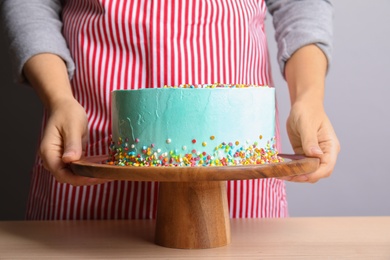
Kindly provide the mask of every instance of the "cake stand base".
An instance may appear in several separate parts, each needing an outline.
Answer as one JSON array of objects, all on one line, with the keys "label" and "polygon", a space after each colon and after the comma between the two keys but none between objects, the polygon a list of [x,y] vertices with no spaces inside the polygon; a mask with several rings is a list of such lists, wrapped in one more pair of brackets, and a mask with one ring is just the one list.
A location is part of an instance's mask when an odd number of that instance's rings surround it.
[{"label": "cake stand base", "polygon": [[194,249],[211,248],[224,246],[230,243],[230,223],[228,210],[226,186],[226,181],[209,181],[205,182],[160,182],[155,237],[155,243],[165,247],[187,249]]}]

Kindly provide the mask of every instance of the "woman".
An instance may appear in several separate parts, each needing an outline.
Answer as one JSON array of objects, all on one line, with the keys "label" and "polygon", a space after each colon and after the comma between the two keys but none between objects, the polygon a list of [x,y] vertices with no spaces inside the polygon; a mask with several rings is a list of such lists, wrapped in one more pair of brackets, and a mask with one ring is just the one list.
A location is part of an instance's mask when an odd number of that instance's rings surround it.
[{"label": "woman", "polygon": [[[273,16],[279,50],[278,59],[283,74],[289,86],[291,101],[291,110],[287,125],[288,134],[295,152],[321,158],[321,166],[315,173],[286,179],[301,182],[313,182],[330,175],[334,167],[339,149],[338,140],[323,107],[325,77],[330,57],[332,8],[330,1],[320,0],[293,1],[281,0],[210,1],[204,0],[193,1],[73,0],[3,0],[1,4],[5,23],[10,37],[19,79],[28,83],[36,90],[46,107],[40,149],[32,175],[32,182],[27,214],[27,219],[86,219],[151,218],[155,217],[158,183],[116,181],[106,182],[102,180],[77,176],[70,171],[66,164],[79,159],[83,155],[107,154],[110,132],[110,92],[115,89],[131,89],[157,87],[187,83],[211,83],[215,82],[266,85],[272,85],[264,24],[267,7]],[[278,179],[262,179],[228,182],[230,217],[283,217],[288,216],[284,182]]]}]

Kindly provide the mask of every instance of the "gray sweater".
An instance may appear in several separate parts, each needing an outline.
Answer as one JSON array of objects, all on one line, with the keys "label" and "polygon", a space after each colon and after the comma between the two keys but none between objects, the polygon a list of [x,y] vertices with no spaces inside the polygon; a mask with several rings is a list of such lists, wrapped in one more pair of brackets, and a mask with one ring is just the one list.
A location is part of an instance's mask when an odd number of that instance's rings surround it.
[{"label": "gray sweater", "polygon": [[[3,22],[10,41],[10,48],[14,58],[16,77],[19,82],[24,82],[22,70],[25,63],[30,57],[40,53],[51,53],[59,55],[66,63],[68,69],[69,77],[72,77],[75,67],[66,42],[62,34],[62,22],[60,18],[62,9],[61,0],[0,0],[0,9],[2,22]],[[278,60],[281,71],[283,75],[285,63],[295,51],[303,46],[314,43],[323,51],[327,58],[329,64],[330,60],[332,47],[332,31],[333,9],[331,0],[265,0],[268,10],[273,17],[273,22],[275,29],[275,37],[278,47]]]}]

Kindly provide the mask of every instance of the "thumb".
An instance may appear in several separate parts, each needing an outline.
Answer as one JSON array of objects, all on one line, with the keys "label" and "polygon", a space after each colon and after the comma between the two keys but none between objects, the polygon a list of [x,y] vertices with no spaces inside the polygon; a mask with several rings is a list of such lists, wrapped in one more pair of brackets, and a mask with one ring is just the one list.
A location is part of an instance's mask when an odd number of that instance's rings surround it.
[{"label": "thumb", "polygon": [[319,147],[318,140],[316,133],[316,131],[312,131],[308,130],[310,131],[304,131],[301,136],[302,143],[302,147],[305,155],[307,156],[314,157],[320,157],[323,153],[322,149]]},{"label": "thumb", "polygon": [[82,146],[83,148],[83,139],[80,133],[72,132],[65,136],[64,137],[64,151],[62,157],[62,161],[65,163],[69,163],[80,159],[83,151]]}]

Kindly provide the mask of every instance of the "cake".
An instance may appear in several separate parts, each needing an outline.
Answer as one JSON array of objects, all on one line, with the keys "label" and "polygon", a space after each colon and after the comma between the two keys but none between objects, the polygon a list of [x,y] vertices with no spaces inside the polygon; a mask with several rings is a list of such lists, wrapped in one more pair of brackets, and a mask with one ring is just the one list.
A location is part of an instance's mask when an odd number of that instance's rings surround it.
[{"label": "cake", "polygon": [[280,162],[275,145],[275,89],[267,86],[209,84],[211,85],[182,85],[175,87],[169,87],[133,90],[117,90],[112,92],[112,142],[110,146],[110,159],[107,163],[124,166],[228,166]]}]

